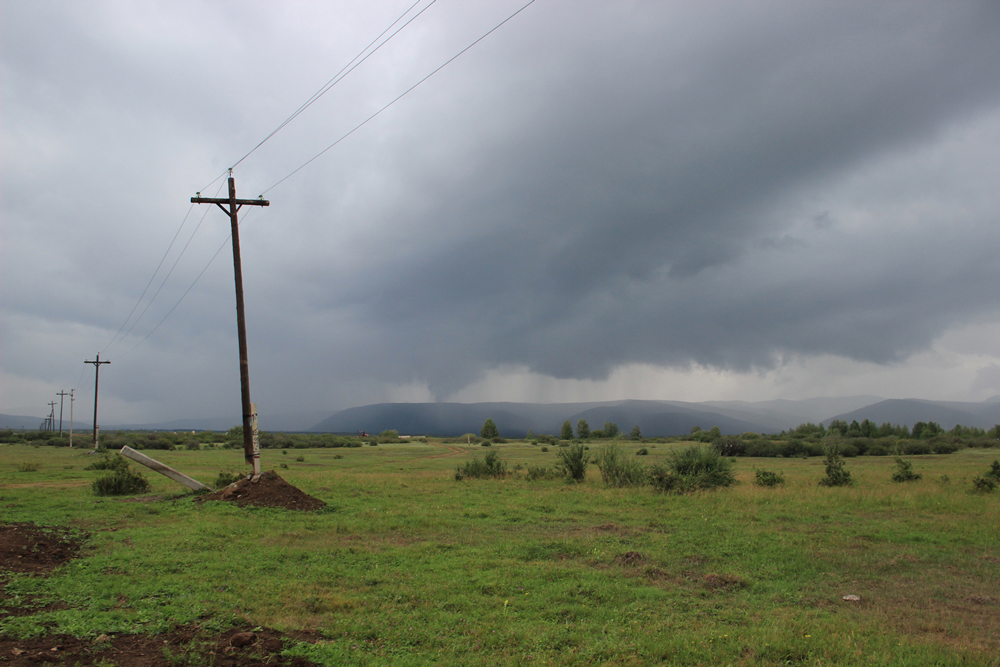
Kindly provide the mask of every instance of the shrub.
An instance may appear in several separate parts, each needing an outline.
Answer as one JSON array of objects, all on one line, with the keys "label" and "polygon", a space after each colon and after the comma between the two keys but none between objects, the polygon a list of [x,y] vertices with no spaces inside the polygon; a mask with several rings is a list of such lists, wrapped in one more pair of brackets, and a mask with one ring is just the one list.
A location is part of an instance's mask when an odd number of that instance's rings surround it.
[{"label": "shrub", "polygon": [[86,470],[115,470],[127,468],[129,465],[126,459],[119,454],[109,455],[105,452],[97,459],[83,468]]},{"label": "shrub", "polygon": [[866,453],[869,456],[886,456],[890,453],[888,448],[881,444],[877,443],[870,447]]},{"label": "shrub", "polygon": [[455,480],[461,480],[467,477],[474,478],[481,478],[485,477],[500,478],[504,477],[509,474],[507,467],[505,462],[499,458],[499,454],[495,451],[491,451],[486,454],[484,459],[475,458],[463,465],[458,465],[455,475]]},{"label": "shrub", "polygon": [[245,477],[242,473],[234,471],[220,471],[216,479],[213,484],[213,488],[219,489],[223,488],[244,478]]},{"label": "shrub", "polygon": [[951,454],[958,450],[958,445],[951,442],[940,441],[931,443],[932,451],[936,454]]},{"label": "shrub", "polygon": [[399,435],[397,430],[392,429],[384,430],[378,434],[378,438],[382,439],[384,442],[398,439]]},{"label": "shrub", "polygon": [[649,472],[649,481],[658,492],[684,492],[702,489],[708,489],[731,485],[736,481],[731,462],[726,458],[719,455],[715,448],[693,445],[684,450],[672,453],[666,466],[654,466]]},{"label": "shrub", "polygon": [[746,442],[732,437],[724,437],[717,440],[713,445],[720,455],[725,456],[744,456],[746,452]]},{"label": "shrub", "polygon": [[912,469],[912,463],[896,456],[895,461],[897,466],[897,470],[891,477],[892,481],[901,483],[904,482],[915,481],[921,479],[922,475],[918,473],[914,473]]},{"label": "shrub", "polygon": [[818,482],[823,486],[847,486],[855,484],[850,477],[850,473],[845,469],[839,454],[838,446],[834,445],[827,449],[826,458],[826,476]]},{"label": "shrub", "polygon": [[586,476],[586,470],[590,457],[581,444],[574,444],[557,453],[560,462],[559,467],[567,481],[574,482],[580,482],[584,480]]},{"label": "shrub", "polygon": [[1000,482],[1000,461],[996,460],[991,464],[990,470],[985,475],[997,481]]},{"label": "shrub", "polygon": [[288,469],[288,464],[286,463],[280,463],[279,466],[279,468],[284,469]]},{"label": "shrub", "polygon": [[982,476],[978,476],[973,479],[973,484],[975,489],[980,492],[987,493],[992,492],[995,488],[998,482],[988,473]]},{"label": "shrub", "polygon": [[613,487],[620,487],[640,485],[644,483],[646,478],[646,471],[643,465],[634,459],[626,456],[618,444],[610,444],[601,447],[598,451],[595,460],[606,485]]},{"label": "shrub", "polygon": [[853,444],[844,444],[840,446],[840,455],[846,458],[849,457],[856,457],[859,453],[859,449]]},{"label": "shrub", "polygon": [[775,472],[767,470],[756,470],[756,478],[754,483],[759,486],[768,487],[773,487],[784,484],[785,480],[781,472]]},{"label": "shrub", "polygon": [[529,466],[526,476],[526,479],[530,481],[552,479],[558,477],[559,473],[558,471],[549,469],[545,467],[539,467]]},{"label": "shrub", "polygon": [[644,447],[639,449],[636,453],[636,455],[640,456],[644,456],[649,454],[649,452],[647,448]]},{"label": "shrub", "polygon": [[907,441],[902,447],[902,453],[909,455],[926,455],[931,453],[931,444],[924,441]]},{"label": "shrub", "polygon": [[35,472],[39,470],[41,466],[39,463],[20,463],[18,466],[18,472]]},{"label": "shrub", "polygon": [[112,473],[96,478],[91,486],[95,496],[113,496],[132,495],[147,492],[151,486],[142,474],[132,470],[127,464],[123,467],[117,468]]},{"label": "shrub", "polygon": [[546,446],[542,446],[544,447],[541,447],[541,451],[544,452],[548,452],[549,450],[550,449]]},{"label": "shrub", "polygon": [[184,447],[189,451],[200,451],[201,447],[197,441],[189,441]]}]

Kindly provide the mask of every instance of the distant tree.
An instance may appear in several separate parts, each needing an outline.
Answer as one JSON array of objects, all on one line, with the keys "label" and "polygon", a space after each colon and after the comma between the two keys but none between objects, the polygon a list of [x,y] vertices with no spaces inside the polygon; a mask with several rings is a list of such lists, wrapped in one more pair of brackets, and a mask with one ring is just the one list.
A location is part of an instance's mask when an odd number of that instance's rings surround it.
[{"label": "distant tree", "polygon": [[487,418],[482,427],[480,433],[481,437],[488,440],[492,440],[494,438],[499,437],[499,433],[498,428],[492,418]]},{"label": "distant tree", "polygon": [[563,424],[561,428],[560,439],[565,440],[573,440],[573,429],[570,421],[566,420]]},{"label": "distant tree", "polygon": [[590,428],[588,422],[584,419],[579,419],[577,423],[576,429],[577,435],[580,439],[586,439],[590,437]]},{"label": "distant tree", "polygon": [[529,429],[526,434],[525,438],[526,440],[530,440],[534,439],[535,435],[534,437],[533,429]]},{"label": "distant tree", "polygon": [[701,431],[701,427],[696,425],[691,428],[690,431],[691,435]]},{"label": "distant tree", "polygon": [[630,439],[637,440],[641,440],[642,438],[641,430],[639,424],[632,427],[630,434]]},{"label": "distant tree", "polygon": [[842,420],[833,420],[829,425],[828,429],[828,433],[838,433],[842,436],[846,436],[848,432],[849,427],[846,421]]},{"label": "distant tree", "polygon": [[603,427],[604,437],[607,438],[614,438],[620,433],[618,425],[612,422],[605,422]]}]

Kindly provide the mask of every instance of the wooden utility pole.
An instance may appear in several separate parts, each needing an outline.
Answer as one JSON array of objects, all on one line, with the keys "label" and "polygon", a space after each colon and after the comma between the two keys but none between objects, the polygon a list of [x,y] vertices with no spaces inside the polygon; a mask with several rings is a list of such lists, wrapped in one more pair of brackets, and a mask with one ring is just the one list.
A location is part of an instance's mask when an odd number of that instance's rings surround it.
[{"label": "wooden utility pole", "polygon": [[64,397],[69,394],[62,389],[57,395],[61,398],[60,402],[60,406],[59,437],[62,438],[63,408]]},{"label": "wooden utility pole", "polygon": [[254,476],[260,475],[260,464],[259,445],[254,436],[255,428],[255,410],[252,405],[250,395],[249,370],[242,277],[238,227],[238,211],[243,206],[269,206],[269,201],[260,198],[255,200],[241,200],[236,198],[235,181],[230,168],[228,182],[229,198],[202,198],[199,193],[190,199],[192,203],[199,203],[215,204],[230,217],[234,265],[237,316],[240,364],[243,438],[244,444],[245,462],[252,465]]},{"label": "wooden utility pole", "polygon": [[70,420],[69,443],[69,447],[72,448],[73,446],[73,415],[74,393],[75,389],[71,389],[70,395],[71,399],[71,411]]},{"label": "wooden utility pole", "polygon": [[55,402],[50,402],[50,414],[48,418],[49,423],[48,432],[54,431],[54,408]]},{"label": "wooden utility pole", "polygon": [[110,364],[110,361],[100,361],[98,352],[94,361],[85,360],[85,363],[95,364],[95,395],[94,412],[93,435],[93,440],[94,448],[97,449],[98,443],[98,422],[97,422],[98,406],[99,369],[101,364]]}]

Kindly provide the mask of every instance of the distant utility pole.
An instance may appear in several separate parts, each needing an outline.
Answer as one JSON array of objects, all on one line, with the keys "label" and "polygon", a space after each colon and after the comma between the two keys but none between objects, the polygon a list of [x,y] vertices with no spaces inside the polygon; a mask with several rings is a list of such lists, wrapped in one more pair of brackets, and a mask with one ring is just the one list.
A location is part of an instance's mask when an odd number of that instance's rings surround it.
[{"label": "distant utility pole", "polygon": [[70,422],[69,443],[69,447],[72,448],[73,446],[73,414],[74,392],[75,390],[71,388],[70,396],[71,398],[71,409]]},{"label": "distant utility pole", "polygon": [[254,476],[260,475],[259,445],[255,438],[256,424],[256,412],[251,403],[249,377],[249,370],[242,277],[237,213],[242,206],[269,206],[269,201],[260,198],[255,200],[241,200],[236,198],[235,182],[230,168],[228,183],[229,197],[225,199],[218,198],[202,198],[200,192],[190,199],[192,203],[215,204],[230,217],[234,265],[241,382],[242,415],[245,462],[252,465]]},{"label": "distant utility pole", "polygon": [[54,401],[49,403],[50,407],[50,414],[48,418],[49,424],[48,431],[54,431],[54,405],[56,404]]},{"label": "distant utility pole", "polygon": [[59,437],[62,438],[63,409],[64,397],[69,394],[62,390],[57,394],[61,398],[60,403],[60,410],[59,433]]},{"label": "distant utility pole", "polygon": [[97,421],[98,407],[99,367],[103,364],[110,364],[110,361],[100,361],[98,352],[95,361],[84,360],[86,361],[84,363],[94,364],[95,368],[95,396],[94,411],[93,438],[94,448],[96,449],[98,445],[98,425]]}]

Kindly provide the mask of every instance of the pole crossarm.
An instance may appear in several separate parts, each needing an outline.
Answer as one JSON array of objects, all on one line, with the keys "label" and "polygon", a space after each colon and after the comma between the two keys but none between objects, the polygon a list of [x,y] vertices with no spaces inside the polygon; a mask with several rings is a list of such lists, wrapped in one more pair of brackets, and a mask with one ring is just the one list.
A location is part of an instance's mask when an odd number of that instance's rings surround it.
[{"label": "pole crossarm", "polygon": [[191,198],[191,203],[206,204],[215,204],[228,216],[232,216],[234,212],[229,208],[223,205],[235,205],[235,212],[239,211],[243,205],[254,206],[269,206],[269,200],[259,199],[244,200],[242,199],[218,198],[205,198],[197,196]]}]

